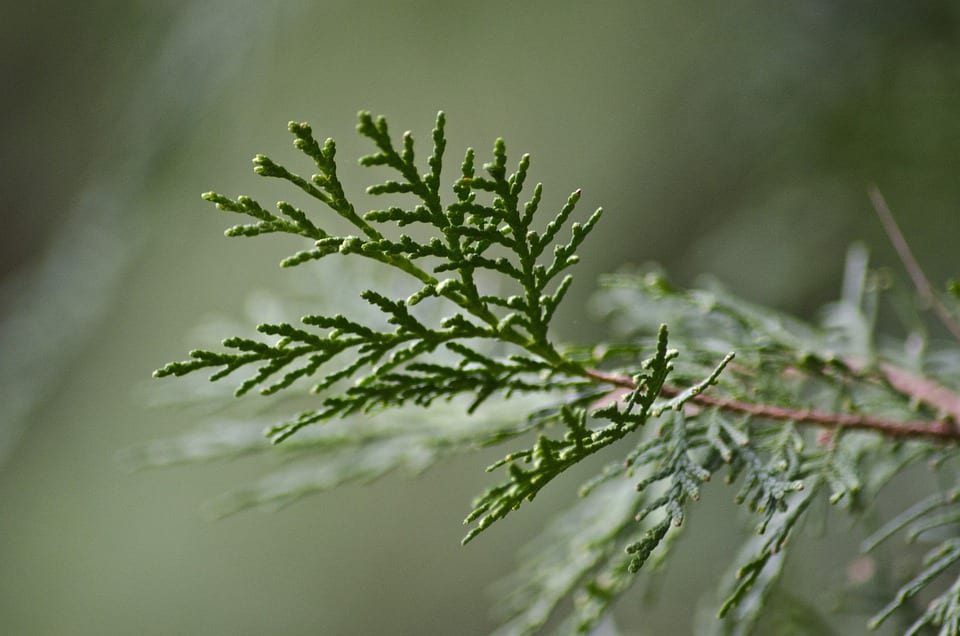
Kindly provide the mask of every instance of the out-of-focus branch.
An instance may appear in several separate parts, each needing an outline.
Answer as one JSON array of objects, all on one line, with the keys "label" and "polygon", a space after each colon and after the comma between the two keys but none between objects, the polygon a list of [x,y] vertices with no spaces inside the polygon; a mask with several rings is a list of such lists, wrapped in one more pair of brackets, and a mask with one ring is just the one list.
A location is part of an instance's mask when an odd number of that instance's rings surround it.
[{"label": "out-of-focus branch", "polygon": [[933,289],[920,266],[916,260],[906,240],[894,218],[882,194],[874,184],[868,188],[868,193],[875,211],[911,280],[924,301],[930,305],[940,320],[959,342],[960,340],[960,324],[943,303]]}]

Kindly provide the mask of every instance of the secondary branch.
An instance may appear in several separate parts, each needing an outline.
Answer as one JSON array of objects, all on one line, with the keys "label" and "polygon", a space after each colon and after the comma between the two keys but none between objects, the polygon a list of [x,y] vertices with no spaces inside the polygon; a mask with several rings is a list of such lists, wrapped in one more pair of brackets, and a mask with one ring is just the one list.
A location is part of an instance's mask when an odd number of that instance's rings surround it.
[{"label": "secondary branch", "polygon": [[[828,412],[812,409],[794,409],[768,404],[760,404],[714,396],[707,393],[702,393],[692,397],[690,401],[703,406],[780,421],[786,421],[832,429],[849,429],[873,431],[893,438],[928,438],[943,441],[960,441],[960,431],[950,420],[930,421],[900,421],[866,415]],[[633,379],[625,375],[587,369],[585,375],[599,382],[632,390],[638,388]],[[674,397],[682,393],[683,389],[666,384],[660,392],[665,397]],[[932,381],[925,381],[932,385]]]}]

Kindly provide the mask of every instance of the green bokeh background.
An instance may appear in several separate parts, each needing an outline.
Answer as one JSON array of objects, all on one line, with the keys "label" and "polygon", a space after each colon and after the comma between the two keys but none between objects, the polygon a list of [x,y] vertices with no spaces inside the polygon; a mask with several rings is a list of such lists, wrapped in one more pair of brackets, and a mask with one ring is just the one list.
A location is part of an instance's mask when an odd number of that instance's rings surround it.
[{"label": "green bokeh background", "polygon": [[[294,162],[285,125],[291,119],[311,121],[317,135],[337,137],[347,183],[360,188],[366,177],[348,162],[368,150],[352,131],[360,107],[388,115],[395,130],[412,129],[423,146],[438,108],[447,112],[451,166],[466,145],[484,152],[502,135],[514,157],[527,151],[553,205],[580,186],[583,212],[603,205],[607,216],[583,250],[577,285],[558,332],[573,340],[601,333],[583,308],[596,275],[627,263],[661,262],[683,284],[706,271],[748,298],[809,317],[838,290],[846,245],[862,239],[882,266],[899,267],[868,205],[867,183],[879,184],[933,281],[957,275],[955,255],[960,233],[960,6],[955,2],[605,2],[146,2],[6,2],[0,9],[0,135],[0,312],[0,632],[16,634],[481,634],[492,630],[490,584],[509,571],[515,552],[569,496],[574,477],[465,549],[458,545],[469,498],[488,483],[483,456],[445,464],[415,481],[393,480],[315,497],[276,514],[249,513],[212,523],[200,512],[204,501],[263,472],[263,459],[128,474],[114,460],[118,449],[188,430],[197,423],[183,409],[150,409],[151,370],[191,348],[190,331],[213,315],[240,316],[252,291],[283,287],[276,261],[295,246],[281,240],[227,241],[221,236],[227,221],[199,199],[200,192],[248,193],[267,200],[289,196],[254,179],[248,158],[258,152]],[[697,598],[722,573],[735,533],[732,520],[697,531],[697,520],[735,518],[722,486],[695,511],[675,566],[646,587],[660,592],[650,606],[637,594],[623,602],[617,621],[626,634],[688,633]],[[808,547],[794,575],[817,586],[807,601],[822,605],[822,591],[843,581],[837,559],[850,558],[857,539],[840,528],[829,542],[838,553]],[[922,474],[893,494],[904,502],[930,478]]]}]

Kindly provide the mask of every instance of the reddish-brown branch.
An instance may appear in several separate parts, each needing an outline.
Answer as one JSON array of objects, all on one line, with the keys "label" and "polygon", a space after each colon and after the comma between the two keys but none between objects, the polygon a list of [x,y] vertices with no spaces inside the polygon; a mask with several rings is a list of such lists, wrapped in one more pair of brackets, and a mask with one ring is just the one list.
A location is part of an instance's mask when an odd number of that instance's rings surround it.
[{"label": "reddish-brown branch", "polygon": [[[692,397],[690,401],[703,406],[775,420],[786,421],[832,429],[853,429],[873,431],[889,437],[902,438],[928,438],[944,441],[960,441],[960,431],[951,421],[900,421],[863,415],[837,413],[808,409],[800,410],[765,404],[757,404],[713,396],[705,392]],[[588,369],[585,375],[599,382],[631,390],[637,388],[633,380],[627,376]],[[672,397],[679,395],[684,390],[666,384],[661,390],[661,396]]]},{"label": "reddish-brown branch", "polygon": [[[882,361],[877,367],[877,371],[885,382],[892,388],[903,395],[934,408],[942,416],[951,416],[955,422],[960,422],[960,395],[944,386],[932,380]],[[865,370],[866,364],[851,358],[845,358],[844,363],[856,373]]]}]

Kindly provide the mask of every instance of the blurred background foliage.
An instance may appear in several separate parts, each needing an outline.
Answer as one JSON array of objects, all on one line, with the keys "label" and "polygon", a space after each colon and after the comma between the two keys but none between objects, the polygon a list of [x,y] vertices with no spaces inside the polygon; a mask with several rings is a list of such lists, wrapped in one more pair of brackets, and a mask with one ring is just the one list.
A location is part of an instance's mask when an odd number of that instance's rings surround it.
[{"label": "blurred background foliage", "polygon": [[[554,209],[576,186],[584,189],[583,211],[603,205],[608,213],[587,247],[560,333],[585,340],[601,333],[583,308],[597,274],[625,263],[661,262],[683,284],[707,272],[748,298],[809,317],[837,292],[846,245],[860,239],[873,249],[875,263],[900,270],[864,195],[868,182],[879,184],[933,281],[955,274],[960,228],[960,5],[951,0],[766,3],[750,0],[719,3],[345,1],[70,2],[39,0],[0,6],[0,72],[6,96],[0,103],[0,526],[0,632],[20,634],[191,633],[216,634],[481,634],[491,630],[489,585],[510,570],[514,550],[572,495],[573,476],[483,541],[459,548],[468,499],[486,484],[483,456],[447,464],[416,481],[397,480],[336,491],[271,515],[249,513],[212,524],[200,511],[204,501],[262,471],[262,459],[128,474],[113,459],[120,448],[189,430],[197,420],[188,410],[146,408],[154,392],[149,372],[198,343],[188,335],[212,316],[242,317],[256,289],[284,287],[276,262],[292,245],[223,240],[226,221],[198,198],[206,190],[280,198],[250,174],[249,157],[260,151],[293,164],[285,122],[309,120],[319,136],[336,136],[346,182],[357,190],[367,178],[349,164],[367,149],[352,131],[360,107],[388,115],[395,130],[412,129],[424,147],[436,110],[447,111],[451,165],[468,144],[485,153],[498,135],[515,157],[526,151]],[[696,515],[675,567],[646,586],[657,603],[625,603],[618,620],[627,633],[685,633],[697,598],[727,566],[712,554],[734,523],[698,532]],[[793,574],[818,586],[804,602],[827,608],[823,593],[844,583],[836,554],[851,558],[856,541],[842,528],[828,543],[846,552],[832,553],[811,542]],[[701,515],[732,516],[729,496],[719,491],[702,504]],[[910,499],[908,479],[894,498]]]}]

